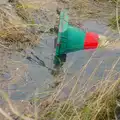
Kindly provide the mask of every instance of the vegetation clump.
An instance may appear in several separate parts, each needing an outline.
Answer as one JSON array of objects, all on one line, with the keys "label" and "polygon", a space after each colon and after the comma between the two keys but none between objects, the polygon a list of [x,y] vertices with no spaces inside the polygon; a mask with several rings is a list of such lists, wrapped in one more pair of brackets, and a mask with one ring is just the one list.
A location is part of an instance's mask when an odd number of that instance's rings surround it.
[{"label": "vegetation clump", "polygon": [[[118,21],[117,20],[116,17],[111,18],[110,21],[109,21],[110,23],[109,23],[109,26],[111,26],[113,29],[117,29],[118,27],[120,27],[120,16],[118,17]],[[117,24],[119,24],[117,25]],[[118,23],[117,23],[118,22]]]},{"label": "vegetation clump", "polygon": [[[7,3],[8,4],[1,5],[0,8],[0,18],[1,16],[0,22],[1,20],[0,25],[0,39],[1,43],[5,45],[10,46],[14,44],[15,44],[17,49],[17,47],[20,48],[26,48],[24,47],[29,46],[37,44],[39,40],[39,36],[34,32],[31,30],[31,26],[19,16],[18,15],[18,14],[15,9],[11,4]],[[23,15],[25,15],[27,17],[24,12]]]}]

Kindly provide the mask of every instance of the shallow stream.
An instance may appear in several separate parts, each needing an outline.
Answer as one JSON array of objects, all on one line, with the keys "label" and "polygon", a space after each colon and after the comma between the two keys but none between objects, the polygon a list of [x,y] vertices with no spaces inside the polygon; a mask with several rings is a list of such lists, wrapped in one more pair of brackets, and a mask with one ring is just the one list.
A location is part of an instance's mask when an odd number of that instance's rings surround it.
[{"label": "shallow stream", "polygon": [[[54,40],[56,36],[57,35],[49,35],[45,34],[40,42],[40,44],[35,48],[34,49],[35,54],[42,60],[48,68],[38,65],[35,61],[31,62],[29,60],[25,59],[23,62],[29,66],[28,69],[28,73],[26,73],[25,81],[22,82],[20,81],[14,85],[8,86],[12,89],[14,89],[13,91],[9,90],[9,94],[12,99],[15,100],[20,100],[27,99],[31,98],[36,90],[37,88],[37,93],[38,91],[40,97],[44,97],[50,94],[43,93],[46,92],[48,89],[48,91],[52,90],[54,90],[49,88],[50,85],[53,84],[55,78],[54,77],[51,73],[50,69],[47,69],[49,68],[53,69],[53,60],[55,51],[54,46]],[[98,69],[94,75],[93,79],[96,81],[106,76],[108,72],[107,70],[110,70],[113,64],[120,56],[120,51],[119,49],[115,50],[102,48],[103,49],[93,50],[89,50],[79,51],[72,53],[68,54],[67,57],[66,63],[64,63],[63,68],[63,72],[67,67],[68,69],[68,73],[66,79],[71,77],[82,68],[82,66],[86,64],[89,59],[92,55],[94,52],[94,55],[92,59],[88,65],[85,71],[84,75],[86,79],[90,77],[91,74],[97,66],[101,63],[101,64]],[[90,31],[96,32],[100,34],[105,34],[109,35],[114,38],[114,39],[118,37],[118,35],[112,33],[105,23],[99,23],[95,21],[91,20],[87,21],[86,20],[83,24],[84,28]],[[120,62],[118,62],[117,66],[116,64],[115,70],[119,72],[120,70]],[[116,80],[119,75],[120,74],[118,74],[116,74]],[[68,94],[68,93],[69,92],[65,93]],[[40,94],[40,93],[42,93],[44,94]],[[107,34],[106,32],[107,30]],[[102,60],[102,64],[101,62]],[[106,69],[106,73],[105,71]]]}]

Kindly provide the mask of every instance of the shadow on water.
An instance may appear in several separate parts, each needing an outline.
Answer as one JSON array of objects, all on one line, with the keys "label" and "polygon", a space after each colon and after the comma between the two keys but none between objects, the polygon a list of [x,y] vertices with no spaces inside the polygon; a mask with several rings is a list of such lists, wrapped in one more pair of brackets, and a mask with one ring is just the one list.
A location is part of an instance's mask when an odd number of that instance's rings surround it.
[{"label": "shadow on water", "polygon": [[[11,97],[13,100],[28,99],[32,97],[36,89],[38,90],[38,94],[40,97],[44,97],[50,94],[49,93],[48,91],[54,90],[48,86],[54,83],[54,74],[59,74],[59,70],[62,66],[63,70],[68,68],[67,72],[68,72],[66,79],[69,80],[71,77],[73,75],[81,69],[87,62],[94,52],[96,52],[95,53],[87,68],[86,68],[84,76],[85,76],[85,79],[88,79],[91,74],[99,63],[102,61],[102,62],[94,76],[94,80],[100,79],[104,76],[105,78],[105,70],[110,70],[112,66],[113,62],[115,62],[115,60],[117,60],[120,55],[120,50],[100,49],[96,50],[89,50],[79,51],[67,54],[67,55],[58,56],[61,62],[61,64],[56,64],[56,66],[53,64],[55,52],[54,45],[54,39],[57,37],[54,35],[49,35],[45,34],[39,45],[35,48],[33,50],[34,52],[29,51],[30,55],[23,62],[28,65],[28,73],[26,73],[24,82],[18,82],[17,85],[16,90],[12,91],[14,92],[8,91],[11,93],[9,93]],[[104,24],[100,24],[95,21],[85,21],[85,23],[83,23],[85,27],[89,31],[98,32],[96,33],[104,34],[108,29],[108,27]],[[118,63],[118,64],[115,68],[116,71],[120,71],[120,63]],[[49,94],[39,94],[41,93],[45,93],[45,92]],[[111,35],[111,31],[107,34]],[[56,71],[57,70],[58,73],[55,73]]]}]

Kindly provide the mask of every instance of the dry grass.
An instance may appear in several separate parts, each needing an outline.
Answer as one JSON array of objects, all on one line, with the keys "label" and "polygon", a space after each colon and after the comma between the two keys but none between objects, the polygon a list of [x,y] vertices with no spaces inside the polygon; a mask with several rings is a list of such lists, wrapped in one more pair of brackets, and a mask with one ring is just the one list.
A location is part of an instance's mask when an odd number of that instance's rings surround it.
[{"label": "dry grass", "polygon": [[[96,67],[95,69],[90,77],[91,78],[88,78],[86,82],[80,82],[81,81],[81,76],[89,63],[92,59],[90,59],[86,65],[82,68],[80,74],[78,71],[78,75],[73,76],[69,82],[68,81],[64,81],[64,76],[63,76],[61,85],[55,90],[57,90],[51,97],[46,100],[45,99],[42,103],[40,99],[38,100],[40,101],[34,99],[33,104],[31,105],[27,102],[24,101],[17,104],[9,100],[8,96],[1,92],[8,104],[5,105],[7,105],[7,109],[1,107],[0,112],[5,117],[10,120],[15,120],[13,119],[18,118],[18,120],[48,120],[52,119],[63,120],[111,120],[115,119],[115,115],[114,112],[117,105],[116,101],[120,99],[119,98],[120,94],[119,95],[120,87],[119,89],[120,83],[120,79],[114,80],[115,75],[119,73],[117,72],[113,72],[115,67],[118,63],[120,59],[119,57],[118,59],[113,65],[107,76],[102,80],[96,81],[96,82],[91,79],[94,75],[96,71]],[[69,85],[70,81],[75,81],[72,83],[72,88],[69,93],[67,98],[65,102],[64,99],[60,99],[61,94],[66,86],[71,87]],[[79,87],[78,83],[79,81],[81,85],[81,87]],[[94,85],[89,83],[94,82]],[[24,104],[24,110],[22,104]],[[98,70],[99,66],[97,66]]]},{"label": "dry grass", "polygon": [[[9,4],[1,5],[0,8],[0,39],[1,43],[7,45],[16,44],[16,46],[21,48],[24,47],[31,45],[33,45],[37,44],[39,40],[39,36],[34,32],[32,32],[30,27],[27,22],[25,22],[17,15],[16,11],[12,5],[8,3]],[[23,14],[25,14],[24,12]]]},{"label": "dry grass", "polygon": [[[7,45],[11,45],[16,44],[14,45],[20,48],[24,48],[27,46],[33,46],[39,43],[41,35],[40,37],[40,31],[45,32],[45,31],[49,31],[50,28],[54,26],[55,22],[54,21],[56,20],[54,16],[55,16],[56,6],[54,1],[50,1],[35,0],[34,2],[29,0],[11,0],[10,3],[6,4],[0,6],[0,37],[1,43]],[[49,3],[51,3],[51,8],[48,7]],[[52,7],[53,5],[54,7],[54,8]]]},{"label": "dry grass", "polygon": [[[98,13],[97,11],[102,11],[102,7],[101,9],[98,9],[98,6],[94,5],[94,8],[88,0],[81,1],[83,0],[75,0],[77,1],[72,0],[65,2],[60,0],[58,3],[58,6],[56,5],[56,1],[50,1],[52,0],[47,1],[37,0],[31,2],[30,0],[11,0],[10,3],[11,4],[1,5],[0,8],[0,15],[1,13],[0,21],[1,19],[0,26],[0,40],[2,44],[9,45],[16,43],[17,47],[22,48],[27,46],[32,45],[38,44],[39,41],[41,36],[39,34],[40,31],[44,32],[49,31],[50,28],[53,28],[56,23],[56,17],[57,19],[56,12],[55,14],[57,8],[56,7],[60,7],[64,8],[65,7],[64,4],[69,8],[70,13],[72,22],[75,23],[87,18],[96,17],[98,18]],[[36,24],[36,22],[35,18],[41,22]],[[106,9],[105,15],[107,13],[109,17],[109,13],[107,11],[108,9]],[[106,7],[108,6],[104,4],[104,7],[108,8]],[[103,12],[99,13],[99,14],[103,14]],[[50,6],[49,2],[50,4],[51,2],[51,8]],[[103,5],[101,3],[101,8]],[[52,7],[53,5],[54,7],[54,8]]]},{"label": "dry grass", "polygon": [[[9,95],[7,95],[1,91],[0,92],[4,98],[7,103],[6,106],[0,107],[0,113],[3,117],[3,119],[14,120],[69,120],[111,120],[115,119],[115,115],[114,112],[117,105],[115,100],[118,100],[120,90],[119,85],[120,87],[120,77],[116,80],[114,80],[115,76],[119,72],[116,72],[113,74],[115,66],[116,66],[120,59],[119,57],[109,72],[107,77],[101,80],[97,81],[93,81],[92,79],[100,65],[100,64],[96,67],[90,77],[85,81],[81,76],[83,75],[86,68],[89,63],[92,59],[91,57],[90,59],[86,65],[74,76],[69,81],[65,81],[66,76],[64,74],[61,79],[58,77],[59,81],[63,81],[62,82],[57,88],[54,94],[52,94],[50,98],[41,102],[41,100],[35,98],[32,105],[28,102],[17,103],[17,105],[12,103],[8,96]],[[31,25],[35,25],[31,15],[29,11],[35,8],[30,5],[32,9],[28,10],[28,3],[26,7],[26,3],[22,4],[21,1],[18,2],[14,1],[13,5],[17,11],[17,14],[12,6],[6,5],[2,6],[2,9],[0,9],[1,17],[1,27],[0,31],[1,31],[0,37],[3,44],[5,42],[10,43],[19,42],[24,43],[26,42],[32,44],[36,42],[38,38],[37,34],[33,33],[32,33],[27,29],[31,29]],[[81,12],[81,8],[82,6],[87,7],[86,5],[87,0],[83,2],[78,0],[77,1],[77,2],[71,0],[70,7],[70,9],[79,10],[75,13],[79,14]],[[61,94],[66,87],[71,88],[66,99],[61,99]],[[75,4],[72,3],[75,2]],[[28,22],[29,24],[26,23]]]}]

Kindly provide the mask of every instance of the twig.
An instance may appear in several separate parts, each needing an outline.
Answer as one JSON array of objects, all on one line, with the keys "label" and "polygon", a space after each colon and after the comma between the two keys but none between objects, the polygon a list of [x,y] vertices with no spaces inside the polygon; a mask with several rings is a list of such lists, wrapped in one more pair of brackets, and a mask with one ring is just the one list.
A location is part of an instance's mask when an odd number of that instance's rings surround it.
[{"label": "twig", "polygon": [[12,120],[14,120],[6,113],[4,113],[6,112],[1,109],[3,108],[0,108],[0,113],[6,117],[7,119]]}]

